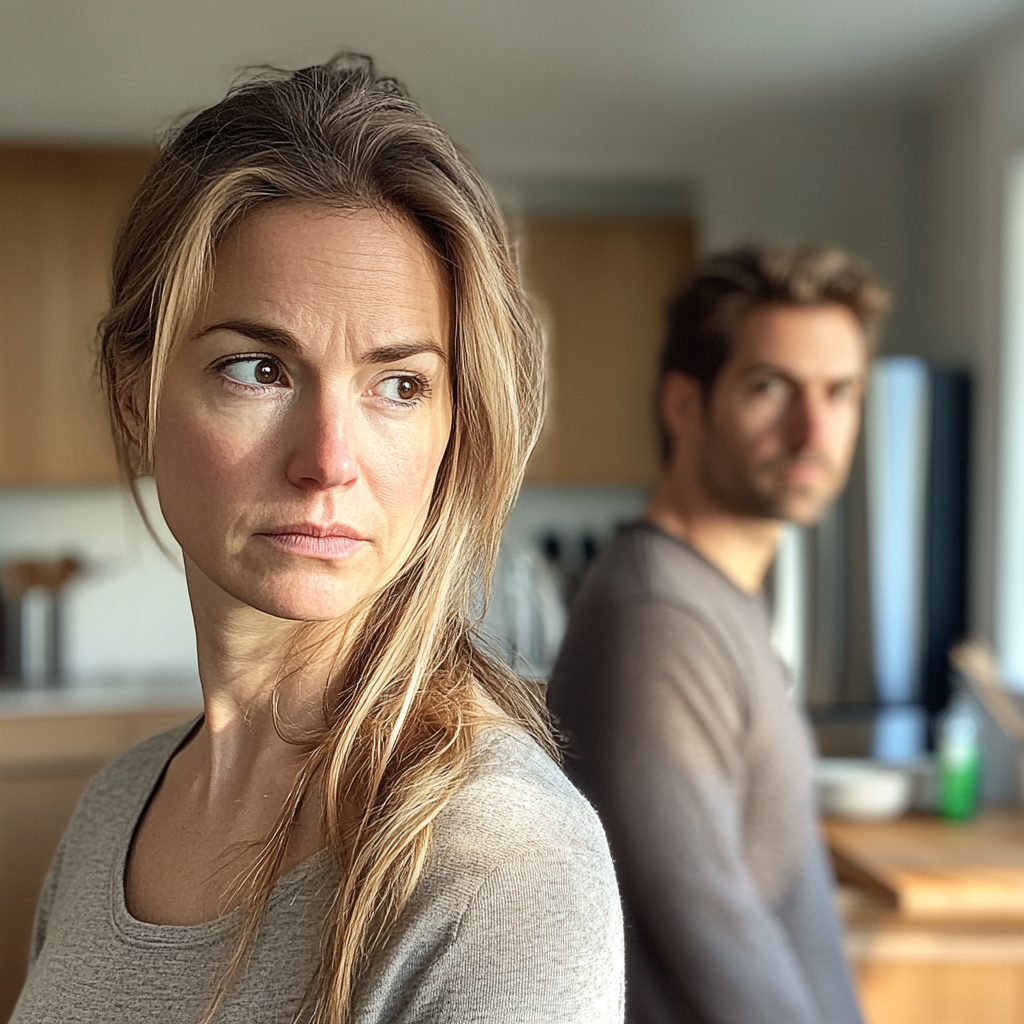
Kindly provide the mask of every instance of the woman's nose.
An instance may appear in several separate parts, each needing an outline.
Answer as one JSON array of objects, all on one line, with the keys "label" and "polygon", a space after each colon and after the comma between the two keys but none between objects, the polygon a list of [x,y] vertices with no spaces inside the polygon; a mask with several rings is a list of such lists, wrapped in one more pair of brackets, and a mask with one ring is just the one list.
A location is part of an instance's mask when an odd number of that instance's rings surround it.
[{"label": "woman's nose", "polygon": [[324,396],[295,423],[296,436],[294,452],[289,464],[287,474],[289,481],[300,489],[325,489],[349,486],[358,478],[358,466],[352,442],[350,416],[343,400],[337,397]]}]

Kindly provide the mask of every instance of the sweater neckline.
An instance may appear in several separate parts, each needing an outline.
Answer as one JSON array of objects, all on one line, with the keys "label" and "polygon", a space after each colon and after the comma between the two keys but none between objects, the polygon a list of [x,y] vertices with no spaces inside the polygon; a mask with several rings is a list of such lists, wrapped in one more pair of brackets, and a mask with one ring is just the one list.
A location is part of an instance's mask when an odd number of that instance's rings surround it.
[{"label": "sweater neckline", "polygon": [[[135,945],[159,946],[209,944],[220,941],[234,933],[241,924],[244,907],[238,907],[211,920],[185,925],[157,924],[136,919],[127,908],[125,893],[125,876],[129,851],[142,816],[163,779],[169,764],[203,722],[201,715],[166,735],[167,746],[159,756],[152,773],[145,778],[117,836],[108,889],[108,906],[115,929],[125,941]],[[331,861],[330,850],[325,847],[303,860],[277,879],[272,888],[267,908],[287,897],[314,875],[325,870]]]},{"label": "sweater neckline", "polygon": [[767,602],[764,588],[754,594],[744,590],[719,567],[686,539],[670,532],[651,520],[645,519],[637,519],[620,525],[620,530],[644,530],[649,531],[683,549],[697,560],[739,598],[755,606],[763,606]]}]

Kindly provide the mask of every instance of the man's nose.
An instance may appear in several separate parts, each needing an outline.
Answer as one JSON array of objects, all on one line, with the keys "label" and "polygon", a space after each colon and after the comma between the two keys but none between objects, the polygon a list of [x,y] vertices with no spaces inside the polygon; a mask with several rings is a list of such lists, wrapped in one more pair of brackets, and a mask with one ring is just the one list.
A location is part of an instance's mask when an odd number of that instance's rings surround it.
[{"label": "man's nose", "polygon": [[796,393],[788,412],[786,436],[787,446],[793,451],[814,450],[820,448],[824,439],[827,415],[825,399],[808,390],[802,389]]},{"label": "man's nose", "polygon": [[352,413],[344,397],[326,393],[311,401],[294,423],[295,447],[287,471],[288,480],[296,487],[306,490],[350,486],[358,477],[358,465],[353,444]]}]

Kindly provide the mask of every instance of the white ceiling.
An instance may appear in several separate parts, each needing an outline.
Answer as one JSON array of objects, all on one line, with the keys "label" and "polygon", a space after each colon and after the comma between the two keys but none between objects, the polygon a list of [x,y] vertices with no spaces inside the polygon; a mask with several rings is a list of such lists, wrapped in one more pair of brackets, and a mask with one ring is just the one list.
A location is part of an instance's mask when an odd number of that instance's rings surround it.
[{"label": "white ceiling", "polygon": [[1024,0],[0,0],[0,135],[10,138],[151,140],[155,129],[183,110],[217,100],[237,67],[262,61],[292,66],[319,61],[342,48],[374,53],[383,68],[403,78],[423,105],[490,168],[509,171],[658,162],[666,153],[665,140],[711,109],[781,95],[916,89],[970,44],[1024,10]]}]

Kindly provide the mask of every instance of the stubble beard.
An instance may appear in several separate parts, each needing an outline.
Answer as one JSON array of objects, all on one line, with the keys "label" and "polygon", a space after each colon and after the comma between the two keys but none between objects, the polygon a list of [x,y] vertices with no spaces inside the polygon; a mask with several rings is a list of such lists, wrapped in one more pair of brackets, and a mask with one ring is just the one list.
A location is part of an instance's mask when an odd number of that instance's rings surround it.
[{"label": "stubble beard", "polygon": [[[778,456],[750,467],[737,460],[724,461],[718,454],[709,452],[704,460],[704,474],[706,485],[717,502],[736,516],[792,522],[801,526],[810,526],[818,521],[841,489],[843,483],[830,459],[823,454],[813,453]],[[823,480],[819,484],[787,483],[782,477],[788,467],[809,462],[825,469]]]}]

